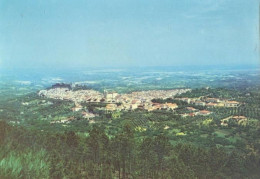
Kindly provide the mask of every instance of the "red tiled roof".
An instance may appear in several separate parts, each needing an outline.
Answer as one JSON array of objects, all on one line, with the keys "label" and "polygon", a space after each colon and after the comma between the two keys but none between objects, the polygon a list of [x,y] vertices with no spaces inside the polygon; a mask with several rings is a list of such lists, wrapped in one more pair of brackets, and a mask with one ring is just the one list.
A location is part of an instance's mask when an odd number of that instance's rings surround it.
[{"label": "red tiled roof", "polygon": [[195,108],[191,107],[187,107],[188,110],[197,110]]},{"label": "red tiled roof", "polygon": [[238,104],[240,102],[234,101],[227,101],[227,103],[233,103]]},{"label": "red tiled roof", "polygon": [[205,110],[201,110],[200,113],[207,114],[212,112]]}]

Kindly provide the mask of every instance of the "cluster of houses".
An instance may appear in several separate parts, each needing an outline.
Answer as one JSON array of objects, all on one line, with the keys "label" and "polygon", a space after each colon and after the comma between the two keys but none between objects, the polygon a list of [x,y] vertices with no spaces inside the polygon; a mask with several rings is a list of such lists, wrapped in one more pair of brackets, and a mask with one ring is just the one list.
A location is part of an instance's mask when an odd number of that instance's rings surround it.
[{"label": "cluster of houses", "polygon": [[83,110],[83,106],[81,104],[77,103],[75,103],[75,107],[72,108],[73,113],[74,112],[83,111],[81,113],[83,117],[83,118],[88,119],[96,117],[97,115],[86,110]]},{"label": "cluster of houses", "polygon": [[[88,111],[84,109],[82,105],[78,103],[75,103],[75,106],[72,108],[70,109],[74,112],[81,112],[82,117],[89,120],[90,122],[90,119],[96,117],[97,115],[93,113],[89,112]],[[74,120],[76,120],[74,116],[70,116],[72,117],[64,118],[59,120],[55,120],[50,122],[51,124],[60,123],[69,123]]]},{"label": "cluster of houses", "polygon": [[241,104],[238,102],[237,101],[233,101],[225,99],[222,100],[218,98],[209,98],[202,97],[198,98],[176,98],[174,99],[179,100],[189,103],[187,104],[192,104],[200,106],[215,107],[239,107]]},{"label": "cluster of houses", "polygon": [[[46,90],[41,90],[38,94],[44,97],[63,100],[70,100],[75,102],[75,107],[71,109],[75,112],[82,110],[81,102],[98,102],[107,103],[105,110],[109,111],[122,110],[129,110],[142,109],[150,111],[157,110],[173,110],[178,107],[176,104],[170,103],[163,104],[153,103],[151,99],[159,98],[164,99],[171,98],[178,94],[181,94],[192,90],[188,89],[184,89],[162,90],[156,90],[138,91],[130,93],[122,94],[115,92],[109,92],[105,90],[103,94],[97,91],[93,90],[80,90],[74,91],[70,89],[65,87],[66,88],[54,88]],[[88,114],[87,117],[90,117],[94,115]]]},{"label": "cluster of houses", "polygon": [[[176,89],[172,90],[158,90],[138,91],[134,92],[125,94],[119,94],[115,92],[110,92],[109,94],[106,90],[104,93],[105,101],[111,103],[107,104],[106,109],[107,111],[124,110],[130,110],[141,109],[149,111],[158,110],[173,110],[178,107],[176,104],[171,103],[161,104],[157,103],[153,103],[152,100],[156,98],[166,99],[172,97],[173,97],[178,94],[184,93],[188,91],[190,91],[190,89]],[[120,105],[116,105],[115,103],[120,103]]]},{"label": "cluster of houses", "polygon": [[142,103],[151,101],[153,99],[158,98],[162,99],[171,98],[178,94],[181,94],[190,91],[190,89],[175,89],[171,90],[154,90],[140,91],[130,92],[132,93],[119,94],[116,92],[109,92],[105,90],[104,93],[104,101],[110,103],[120,103],[118,102],[125,103],[130,103],[134,100],[140,101]]},{"label": "cluster of houses", "polygon": [[[75,107],[72,108],[72,111],[76,112],[78,111],[82,111],[82,116],[87,119],[95,117],[95,114],[85,111],[80,103],[85,102],[101,102],[107,104],[104,110],[108,111],[112,111],[131,110],[140,109],[149,111],[160,110],[173,110],[179,107],[174,103],[167,103],[163,104],[157,103],[153,103],[152,100],[157,98],[164,99],[171,98],[178,94],[185,93],[192,90],[188,89],[161,90],[136,91],[131,93],[121,94],[114,92],[109,92],[105,90],[103,94],[97,91],[88,89],[86,90],[80,90],[74,91],[68,88],[53,88],[46,90],[40,90],[39,95],[44,97],[65,100],[70,100],[75,102]],[[184,101],[190,104],[201,106],[214,107],[237,107],[241,104],[237,101],[225,100],[227,99],[211,98],[202,96],[198,98],[176,98],[174,99]],[[206,110],[199,110],[192,107],[187,107],[188,112],[180,115],[183,117],[200,115],[205,116],[209,115],[213,112]],[[66,121],[61,121],[59,122],[63,123]]]},{"label": "cluster of houses", "polygon": [[168,103],[162,104],[149,102],[145,103],[139,102],[141,101],[134,100],[130,103],[123,103],[119,105],[112,103],[111,104],[107,104],[106,109],[106,111],[116,111],[127,110],[131,110],[140,109],[149,111],[160,110],[173,110],[177,108],[178,107],[177,104],[173,103]]},{"label": "cluster of houses", "polygon": [[184,93],[188,91],[190,91],[190,89],[184,89],[162,90],[157,90],[139,91],[130,93],[120,94],[116,92],[109,92],[105,90],[104,89],[104,93],[100,93],[99,91],[91,90],[92,89],[82,90],[78,90],[74,91],[68,88],[51,88],[51,89],[39,91],[38,95],[44,97],[55,99],[66,100],[70,100],[76,102],[74,103],[89,102],[93,102],[114,103],[130,103],[135,100],[138,102],[139,100],[142,103],[148,102],[155,98],[159,98],[164,99],[171,97],[173,97],[178,94]]},{"label": "cluster of houses", "polygon": [[186,110],[190,112],[182,114],[180,115],[183,117],[189,117],[187,116],[193,117],[199,115],[206,116],[212,114],[212,112],[207,110],[199,110],[195,108],[191,107],[187,107],[186,109],[188,109]]},{"label": "cluster of houses", "polygon": [[248,120],[247,117],[243,116],[230,116],[226,118],[221,120],[221,125],[224,126],[228,126],[228,123],[231,121],[233,121],[237,123],[238,124],[242,124],[242,123],[247,121]]},{"label": "cluster of houses", "polygon": [[[84,109],[81,103],[84,102],[98,102],[105,103],[106,107],[100,109],[117,114],[116,112],[121,113],[118,111],[127,110],[133,110],[138,109],[150,111],[161,110],[170,110],[172,111],[179,107],[174,103],[167,103],[163,104],[157,103],[152,102],[153,99],[163,99],[172,98],[177,95],[191,91],[190,89],[159,90],[138,91],[130,93],[122,94],[115,92],[109,92],[105,90],[103,94],[97,91],[88,89],[84,90],[78,90],[74,91],[68,88],[61,87],[45,90],[41,90],[38,94],[41,96],[54,99],[67,100],[73,101],[75,105],[71,110],[74,112],[80,112],[83,118],[87,119],[93,122],[92,118],[96,117],[96,115]],[[198,98],[174,98],[174,99],[186,102],[193,105],[211,107],[239,107],[241,103],[231,100],[215,98],[211,98],[203,96]],[[187,107],[185,113],[181,114],[182,117],[186,117],[191,116],[191,117],[200,115],[205,117],[213,113],[207,110],[200,110],[193,107]],[[227,126],[231,119],[239,124],[248,119],[244,116],[231,116],[220,121],[222,126]],[[75,119],[75,117],[70,117],[66,118],[63,118],[59,120],[53,121],[50,123],[68,123]],[[29,103],[23,103],[23,105],[29,105]]]},{"label": "cluster of houses", "polygon": [[73,117],[63,118],[59,120],[55,120],[50,122],[51,124],[55,124],[59,123],[64,124],[69,123],[74,120],[76,119],[72,116]]},{"label": "cluster of houses", "polygon": [[101,93],[97,91],[93,90],[78,90],[74,91],[68,88],[51,88],[53,89],[43,90],[39,91],[38,95],[44,97],[55,99],[66,100],[74,101],[75,103],[88,102],[98,102],[102,101],[103,98],[104,100],[104,95]]},{"label": "cluster of houses", "polygon": [[[64,118],[59,120],[55,120],[50,122],[51,124],[60,123],[64,124],[69,123],[74,120],[76,120],[74,116],[70,116],[72,117]],[[96,115],[92,113],[86,111],[82,111],[82,113],[81,113],[83,117],[84,118],[90,120],[88,121],[92,121],[89,119],[96,117]]]}]

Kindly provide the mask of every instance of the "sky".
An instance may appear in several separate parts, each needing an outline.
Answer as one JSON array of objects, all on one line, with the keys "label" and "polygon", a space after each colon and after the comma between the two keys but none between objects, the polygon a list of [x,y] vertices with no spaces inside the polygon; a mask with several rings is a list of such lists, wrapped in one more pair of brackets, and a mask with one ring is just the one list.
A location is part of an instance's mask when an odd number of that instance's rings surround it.
[{"label": "sky", "polygon": [[259,0],[21,0],[0,0],[0,68],[64,68],[87,67],[123,67],[146,66],[180,66],[235,65],[252,65],[259,66]]}]

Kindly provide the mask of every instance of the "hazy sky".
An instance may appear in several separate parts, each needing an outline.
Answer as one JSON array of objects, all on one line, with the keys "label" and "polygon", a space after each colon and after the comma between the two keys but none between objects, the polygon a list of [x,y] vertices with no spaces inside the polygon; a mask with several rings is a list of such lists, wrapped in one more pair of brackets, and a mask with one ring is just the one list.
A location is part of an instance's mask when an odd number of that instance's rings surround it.
[{"label": "hazy sky", "polygon": [[80,66],[85,67],[108,66],[112,67],[133,66],[216,65],[230,65],[239,64],[259,65],[259,59],[258,8],[259,0],[0,0],[0,64],[1,68],[12,67],[74,67]]}]

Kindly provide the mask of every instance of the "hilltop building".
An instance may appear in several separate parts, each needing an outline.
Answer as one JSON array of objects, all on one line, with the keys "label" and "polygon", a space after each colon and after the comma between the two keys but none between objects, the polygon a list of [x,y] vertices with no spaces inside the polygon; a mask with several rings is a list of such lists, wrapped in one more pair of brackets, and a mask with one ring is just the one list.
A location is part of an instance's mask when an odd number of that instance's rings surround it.
[{"label": "hilltop building", "polygon": [[240,103],[236,101],[226,101],[224,104],[225,107],[239,107]]},{"label": "hilltop building", "polygon": [[104,90],[104,96],[107,102],[115,102],[116,100],[116,98],[119,94],[115,92],[109,92],[106,90]]}]

